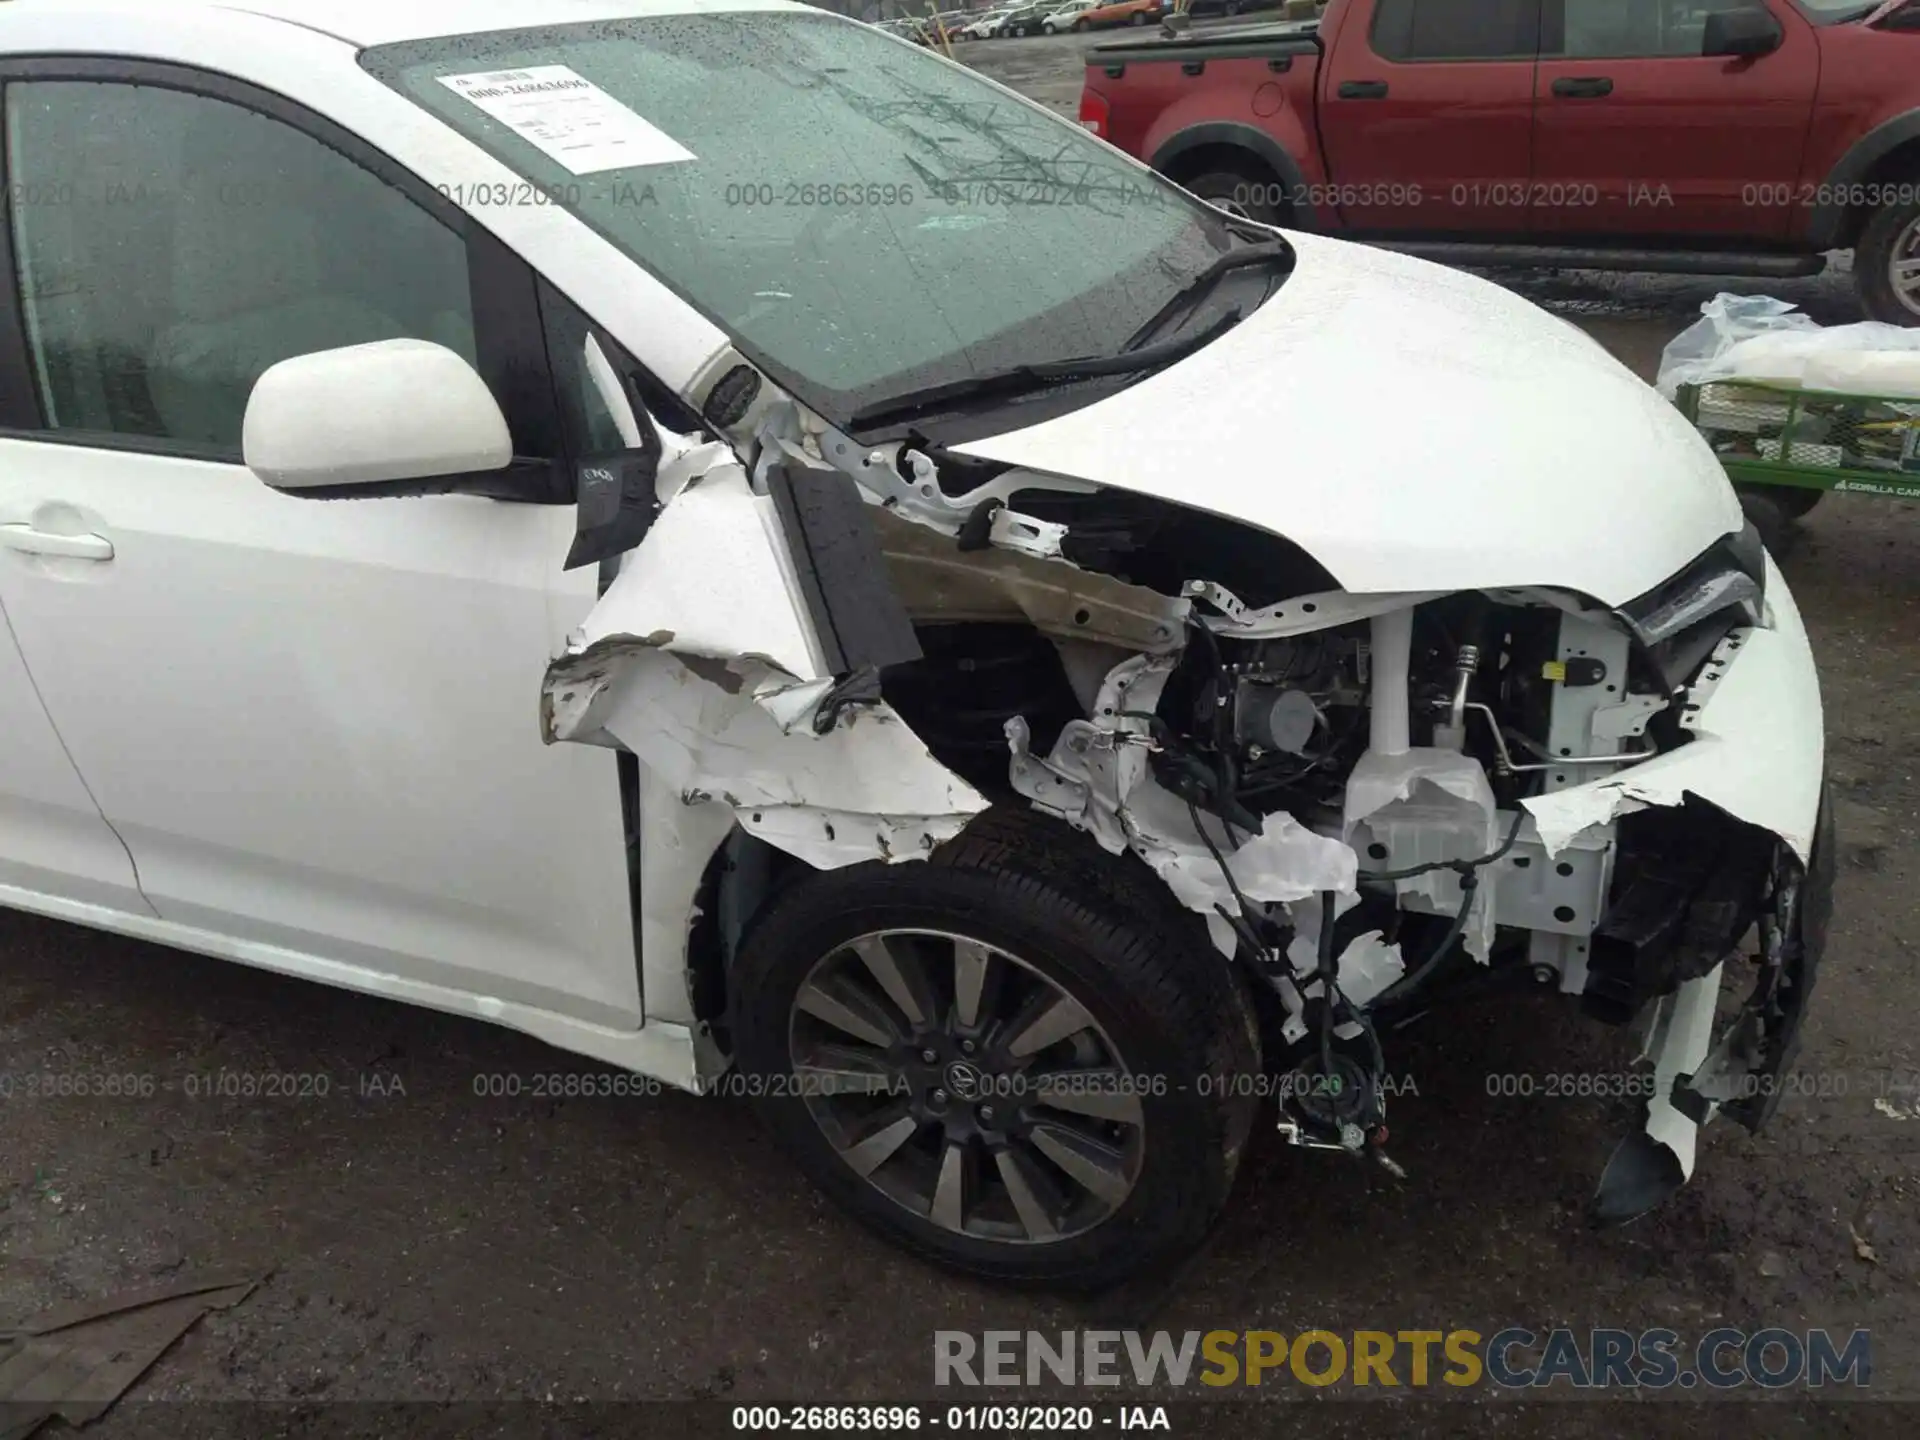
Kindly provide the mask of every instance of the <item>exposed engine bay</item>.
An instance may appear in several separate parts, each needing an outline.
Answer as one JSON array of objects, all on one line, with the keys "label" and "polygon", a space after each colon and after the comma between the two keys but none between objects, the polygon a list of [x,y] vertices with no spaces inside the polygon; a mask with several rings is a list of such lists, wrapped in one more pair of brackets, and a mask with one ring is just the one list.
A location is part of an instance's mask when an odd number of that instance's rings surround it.
[{"label": "exposed engine bay", "polygon": [[[1802,823],[1774,825],[1767,801],[1741,812],[1711,720],[1736,658],[1776,640],[1770,564],[1752,534],[1730,536],[1670,582],[1622,607],[1551,589],[1351,594],[1290,542],[1196,510],[903,442],[868,448],[796,409],[751,405],[735,421],[756,434],[751,477],[724,462],[719,447],[670,442],[664,516],[602,601],[608,618],[549,673],[548,736],[619,743],[662,772],[688,805],[724,800],[744,832],[814,866],[924,857],[991,803],[1026,803],[1137,859],[1203,921],[1222,962],[1239,967],[1280,1039],[1281,1130],[1292,1143],[1343,1152],[1399,1171],[1386,1152],[1387,1032],[1444,996],[1516,983],[1553,988],[1608,1022],[1645,1018],[1654,1079],[1644,1127],[1622,1139],[1595,1202],[1607,1219],[1642,1214],[1691,1173],[1697,1126],[1721,1110],[1757,1126],[1794,1044],[1826,898],[1803,910],[1819,779],[1773,777]],[[700,490],[744,517],[725,563],[785,525],[763,562],[793,576],[811,611],[812,648],[713,634],[713,617],[680,614],[670,572],[644,563],[672,513]],[[898,758],[918,740],[930,762],[869,816],[849,796],[882,789],[857,742],[879,724]],[[1716,1038],[1715,1003],[1728,972],[1746,972],[1751,994]],[[688,682],[708,688],[698,725],[670,718]],[[735,716],[724,751],[694,738],[715,730],[715,706]],[[673,565],[716,563],[682,550]]]}]

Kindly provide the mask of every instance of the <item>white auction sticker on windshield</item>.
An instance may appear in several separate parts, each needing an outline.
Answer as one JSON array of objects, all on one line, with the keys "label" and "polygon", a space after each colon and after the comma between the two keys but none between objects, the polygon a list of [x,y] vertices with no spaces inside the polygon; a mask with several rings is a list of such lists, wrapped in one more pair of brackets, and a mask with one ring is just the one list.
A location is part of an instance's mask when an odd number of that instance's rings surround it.
[{"label": "white auction sticker on windshield", "polygon": [[438,77],[444,84],[575,174],[688,161],[697,158],[663,131],[564,64]]}]

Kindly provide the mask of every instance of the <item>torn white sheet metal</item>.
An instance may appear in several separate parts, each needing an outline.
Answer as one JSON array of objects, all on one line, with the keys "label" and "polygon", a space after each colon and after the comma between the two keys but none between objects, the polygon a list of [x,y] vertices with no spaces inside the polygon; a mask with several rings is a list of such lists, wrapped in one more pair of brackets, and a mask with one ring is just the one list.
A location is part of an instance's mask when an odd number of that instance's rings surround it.
[{"label": "torn white sheet metal", "polygon": [[779,673],[770,673],[753,686],[753,698],[777,724],[783,733],[804,735],[816,733],[812,726],[821,701],[834,689],[836,681],[830,678],[798,683]]},{"label": "torn white sheet metal", "polygon": [[[685,480],[578,630],[571,634],[561,664],[574,671],[608,652],[628,648],[660,648],[722,660],[740,657],[764,659],[799,681],[826,678],[822,653],[789,574],[786,548],[770,498],[751,492],[743,470],[729,459],[713,455],[713,467]],[[701,463],[697,450],[680,459],[683,468]],[[555,718],[574,701],[553,700]]]},{"label": "torn white sheet metal", "polygon": [[[1342,832],[1357,849],[1371,843],[1383,844],[1395,870],[1441,861],[1476,859],[1498,847],[1497,803],[1482,765],[1471,756],[1443,748],[1417,747],[1395,756],[1370,750],[1361,756],[1348,780]],[[1463,940],[1470,954],[1485,963],[1489,955],[1495,926],[1497,874],[1491,866],[1481,872]],[[1393,882],[1397,896],[1423,896],[1437,912],[1455,914],[1462,898],[1460,876],[1444,868]]]},{"label": "torn white sheet metal", "polygon": [[1538,824],[1541,842],[1551,856],[1581,832],[1648,805],[1677,807],[1689,793],[1782,838],[1804,863],[1809,857],[1817,821],[1823,767],[1824,723],[1816,672],[1805,630],[1792,596],[1769,557],[1767,579],[1771,628],[1736,631],[1715,653],[1703,673],[1702,698],[1689,697],[1682,724],[1694,735],[1691,742],[1627,769],[1585,783],[1522,802]]},{"label": "torn white sheet metal", "polygon": [[829,733],[788,730],[755,698],[775,672],[747,661],[742,674],[705,667],[659,649],[633,649],[616,656],[597,709],[598,724],[691,806],[714,801],[731,808],[745,830],[819,868],[831,868],[874,858],[896,861],[925,858],[935,846],[954,836],[989,802],[935,759],[896,712],[884,704],[851,706]]},{"label": "torn white sheet metal", "polygon": [[1682,1178],[1690,1178],[1695,1162],[1699,1126],[1673,1106],[1670,1097],[1677,1076],[1697,1074],[1707,1057],[1711,1043],[1717,1000],[1725,966],[1720,964],[1707,974],[1685,982],[1673,993],[1656,1001],[1641,1059],[1653,1062],[1654,1078],[1645,1129],[1647,1136],[1668,1149],[1680,1164]]},{"label": "torn white sheet metal", "polygon": [[700,480],[711,471],[736,463],[733,453],[724,442],[716,441],[694,443],[663,433],[666,449],[655,480],[655,496],[660,505],[667,506],[689,485]]}]

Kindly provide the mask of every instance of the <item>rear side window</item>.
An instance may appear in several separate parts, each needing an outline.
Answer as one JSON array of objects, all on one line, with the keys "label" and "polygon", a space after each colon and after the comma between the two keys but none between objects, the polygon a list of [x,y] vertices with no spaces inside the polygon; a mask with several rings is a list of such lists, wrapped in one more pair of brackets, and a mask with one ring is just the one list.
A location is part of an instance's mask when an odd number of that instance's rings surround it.
[{"label": "rear side window", "polygon": [[14,253],[30,356],[45,422],[50,430],[143,440],[154,449],[238,456],[242,417],[254,381],[271,364],[305,352],[392,338],[430,339],[475,362],[475,326],[464,241],[398,191],[314,137],[271,117],[220,99],[157,86],[98,81],[13,82],[6,89]]},{"label": "rear side window", "polygon": [[1537,51],[1540,0],[1381,0],[1375,12],[1370,45],[1383,59],[1405,62],[1452,60],[1533,59]]},{"label": "rear side window", "polygon": [[1707,16],[1722,12],[1768,12],[1761,0],[1561,0],[1560,20],[1556,23],[1550,6],[1545,52],[1567,58],[1631,58],[1698,57],[1703,54]]}]

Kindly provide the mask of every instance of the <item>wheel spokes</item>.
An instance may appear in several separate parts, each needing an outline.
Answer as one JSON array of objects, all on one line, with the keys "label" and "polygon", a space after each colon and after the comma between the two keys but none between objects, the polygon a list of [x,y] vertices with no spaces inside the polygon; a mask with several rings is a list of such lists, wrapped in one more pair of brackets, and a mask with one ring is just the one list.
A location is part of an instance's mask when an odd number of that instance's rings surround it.
[{"label": "wheel spokes", "polygon": [[882,1055],[855,1047],[827,1044],[814,1048],[806,1060],[795,1063],[795,1073],[800,1081],[802,1095],[876,1094],[888,1092],[903,1083]]},{"label": "wheel spokes", "polygon": [[1109,1205],[1116,1206],[1124,1200],[1131,1187],[1123,1155],[1110,1146],[1063,1126],[1043,1123],[1033,1127],[1030,1137],[1032,1145],[1078,1185]]},{"label": "wheel spokes", "polygon": [[859,993],[839,977],[828,977],[805,984],[794,1001],[797,1008],[854,1037],[884,1048],[893,1044],[902,1037],[893,1022],[877,1004]]},{"label": "wheel spokes", "polygon": [[1031,1240],[1051,1239],[1059,1233],[1048,1205],[1042,1198],[1048,1187],[1031,1160],[1010,1147],[994,1152],[995,1164],[1023,1229]]},{"label": "wheel spokes", "polygon": [[1098,1068],[1055,1071],[1027,1075],[1025,1083],[1026,1096],[1053,1109],[1134,1126],[1143,1123],[1139,1096],[1127,1092],[1129,1077],[1117,1069]]},{"label": "wheel spokes", "polygon": [[963,1146],[950,1142],[945,1149],[935,1190],[930,1214],[935,1223],[950,1231],[964,1232],[964,1219],[966,1176],[966,1152]]},{"label": "wheel spokes", "polygon": [[920,1026],[930,1022],[934,1008],[934,1000],[918,957],[905,952],[905,946],[891,943],[887,936],[869,935],[853,942],[850,947],[870,974],[911,1025]]},{"label": "wheel spokes", "polygon": [[1916,244],[1920,244],[1920,228],[1910,227],[1896,251],[1897,258],[1891,260],[1888,265],[1889,279],[1896,293],[1909,308],[1920,308],[1914,302],[1920,299],[1920,257],[1914,254]]},{"label": "wheel spokes", "polygon": [[874,1130],[864,1138],[839,1150],[841,1156],[855,1172],[864,1178],[869,1176],[897,1152],[919,1127],[919,1122],[910,1114],[903,1113]]},{"label": "wheel spokes", "polygon": [[978,941],[956,940],[953,944],[955,1005],[956,1017],[960,1025],[971,1029],[979,1024],[981,1004],[985,994],[992,953]]},{"label": "wheel spokes", "polygon": [[1091,1016],[1074,1000],[1062,992],[1050,988],[1038,995],[1013,1022],[1005,1041],[1008,1053],[1017,1058],[1032,1055],[1086,1028],[1092,1023]]}]

